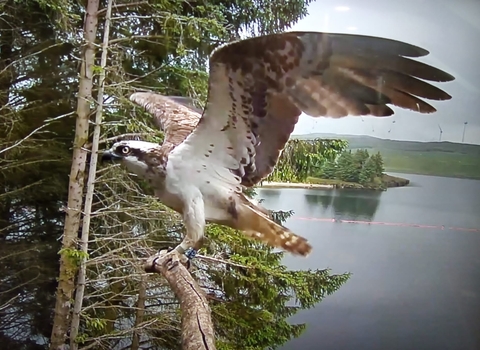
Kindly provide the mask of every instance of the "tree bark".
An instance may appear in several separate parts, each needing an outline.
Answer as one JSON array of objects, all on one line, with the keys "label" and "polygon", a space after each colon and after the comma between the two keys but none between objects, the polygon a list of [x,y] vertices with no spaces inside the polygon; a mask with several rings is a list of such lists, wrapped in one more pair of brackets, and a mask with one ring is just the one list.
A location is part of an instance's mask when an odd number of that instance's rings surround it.
[{"label": "tree bark", "polygon": [[172,290],[180,301],[182,325],[182,350],[215,350],[215,344],[214,331],[211,316],[211,311],[204,292],[198,285],[185,267],[180,261],[180,256],[175,250],[167,254],[160,254],[149,258],[145,265],[145,272],[156,272],[162,274],[167,280]]},{"label": "tree bark", "polygon": [[147,295],[146,294],[146,281],[144,276],[142,276],[139,286],[139,292],[137,306],[137,310],[136,312],[134,329],[132,339],[132,344],[130,350],[140,350],[140,331],[139,327],[143,320],[145,312],[145,304]]},{"label": "tree bark", "polygon": [[94,193],[98,156],[98,152],[101,129],[103,107],[105,72],[108,54],[108,47],[110,27],[110,22],[113,0],[108,0],[107,10],[105,21],[100,67],[101,69],[98,84],[99,86],[97,98],[97,107],[95,117],[95,123],[92,143],[90,163],[85,200],[81,239],[80,240],[80,247],[84,255],[81,259],[77,282],[77,287],[71,325],[70,340],[70,350],[78,350],[78,344],[76,341],[78,334],[80,322],[80,315],[83,303],[86,280],[86,258],[88,251],[88,244],[90,229],[91,212]]},{"label": "tree bark", "polygon": [[60,267],[56,297],[55,313],[50,343],[50,350],[59,350],[64,349],[70,323],[71,300],[73,296],[76,267],[70,255],[72,250],[76,249],[75,245],[81,219],[87,151],[84,147],[88,140],[89,120],[91,112],[90,105],[92,96],[95,47],[94,43],[96,36],[98,19],[97,14],[99,6],[99,0],[88,0],[87,4],[84,28],[85,47],[84,47],[80,74],[75,135],[73,149],[72,164],[69,181],[69,190],[61,252],[60,257]]},{"label": "tree bark", "polygon": [[[14,41],[13,30],[5,19],[0,22],[0,28],[2,35],[0,41],[0,123],[2,124],[6,122],[7,115],[10,111],[7,105],[10,99],[10,96],[12,85],[17,76],[13,65],[10,65],[13,58],[13,49]],[[3,242],[8,237],[10,222],[11,199],[7,197],[2,201],[0,203],[0,238]],[[0,168],[7,157],[7,153],[0,153]],[[0,141],[4,138],[8,141],[8,135],[6,131],[0,131]],[[0,186],[0,195],[7,193],[9,191],[7,186]],[[11,6],[11,1],[8,1],[6,5]],[[4,181],[3,174],[0,180]]]}]

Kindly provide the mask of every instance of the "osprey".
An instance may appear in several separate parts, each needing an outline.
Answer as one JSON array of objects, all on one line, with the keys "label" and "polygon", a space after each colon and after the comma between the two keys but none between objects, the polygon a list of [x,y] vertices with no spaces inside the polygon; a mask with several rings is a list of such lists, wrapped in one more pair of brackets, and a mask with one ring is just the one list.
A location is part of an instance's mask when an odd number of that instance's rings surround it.
[{"label": "osprey", "polygon": [[425,81],[447,82],[455,79],[451,74],[410,58],[427,55],[428,51],[416,46],[393,40],[368,36],[311,32],[286,32],[242,40],[227,44],[215,50],[209,59],[209,72],[208,99],[203,113],[187,106],[186,100],[145,92],[133,93],[129,99],[142,106],[154,116],[156,123],[164,133],[164,141],[162,145],[140,141],[119,141],[103,154],[103,159],[120,159],[128,170],[149,181],[160,201],[182,215],[186,230],[185,238],[174,250],[191,258],[200,247],[206,222],[218,223],[242,231],[250,237],[295,254],[305,256],[311,252],[311,246],[306,240],[273,221],[266,210],[242,194],[242,188],[253,186],[271,173],[302,112],[313,117],[340,117],[369,115],[380,117],[394,115],[391,105],[423,113],[430,113],[437,110],[422,99],[443,100],[451,99],[450,95]]}]

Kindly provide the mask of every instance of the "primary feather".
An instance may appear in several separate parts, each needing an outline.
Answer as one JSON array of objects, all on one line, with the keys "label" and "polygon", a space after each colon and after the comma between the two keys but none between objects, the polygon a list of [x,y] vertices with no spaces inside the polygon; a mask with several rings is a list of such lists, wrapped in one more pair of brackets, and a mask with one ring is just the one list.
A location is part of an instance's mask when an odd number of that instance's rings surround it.
[{"label": "primary feather", "polygon": [[170,98],[152,93],[134,93],[130,98],[153,114],[158,125],[165,133],[164,143],[156,152],[163,155],[164,186],[157,191],[161,200],[183,214],[187,229],[186,239],[195,243],[203,234],[204,221],[217,222],[243,231],[250,236],[276,247],[281,247],[295,254],[307,255],[312,249],[305,239],[294,234],[284,227],[273,222],[265,210],[242,195],[242,186],[251,187],[271,173],[302,112],[314,117],[334,117],[370,115],[384,117],[395,113],[390,106],[396,106],[422,113],[432,113],[436,109],[423,99],[446,100],[452,98],[448,94],[423,80],[442,82],[453,80],[453,76],[436,68],[411,59],[429,54],[426,50],[409,44],[393,40],[367,36],[310,32],[286,32],[238,41],[223,46],[214,51],[209,61],[210,71],[207,103],[202,115],[183,100]]}]

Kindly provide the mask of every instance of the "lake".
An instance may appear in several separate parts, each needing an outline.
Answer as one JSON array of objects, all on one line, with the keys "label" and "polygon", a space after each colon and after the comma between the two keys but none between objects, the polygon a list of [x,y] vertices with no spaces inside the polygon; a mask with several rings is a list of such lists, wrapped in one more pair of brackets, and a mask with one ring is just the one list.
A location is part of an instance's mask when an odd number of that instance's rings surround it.
[{"label": "lake", "polygon": [[327,297],[313,309],[301,311],[290,319],[291,323],[307,323],[307,329],[303,335],[285,345],[281,350],[304,349],[340,350],[345,349],[382,349],[461,350],[480,349],[480,181],[405,174],[392,174],[410,179],[411,185],[400,188],[392,188],[385,192],[345,190],[259,189],[257,198],[263,198],[265,207],[275,210],[294,210],[295,214],[284,224],[295,232],[309,239],[314,250],[308,258],[285,256],[284,263],[291,269],[329,268],[335,273],[351,272],[352,276],[336,293]]}]

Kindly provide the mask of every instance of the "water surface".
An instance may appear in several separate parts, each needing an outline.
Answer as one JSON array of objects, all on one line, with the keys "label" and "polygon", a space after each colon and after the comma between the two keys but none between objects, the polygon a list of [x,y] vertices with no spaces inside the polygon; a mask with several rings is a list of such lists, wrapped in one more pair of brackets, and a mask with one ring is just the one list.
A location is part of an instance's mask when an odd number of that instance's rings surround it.
[{"label": "water surface", "polygon": [[284,262],[292,269],[331,268],[334,273],[352,272],[352,278],[336,292],[320,303],[313,309],[300,312],[290,319],[295,323],[307,323],[307,329],[303,336],[288,343],[282,350],[305,349],[341,350],[346,349],[456,349],[480,349],[480,181],[415,175],[398,175],[409,178],[412,183],[407,187],[390,189],[386,192],[346,190],[266,189],[258,190],[258,197],[263,198],[266,208],[278,210],[294,210],[295,215],[286,222],[286,226],[309,239],[313,246],[313,252],[307,259],[287,256]]}]

